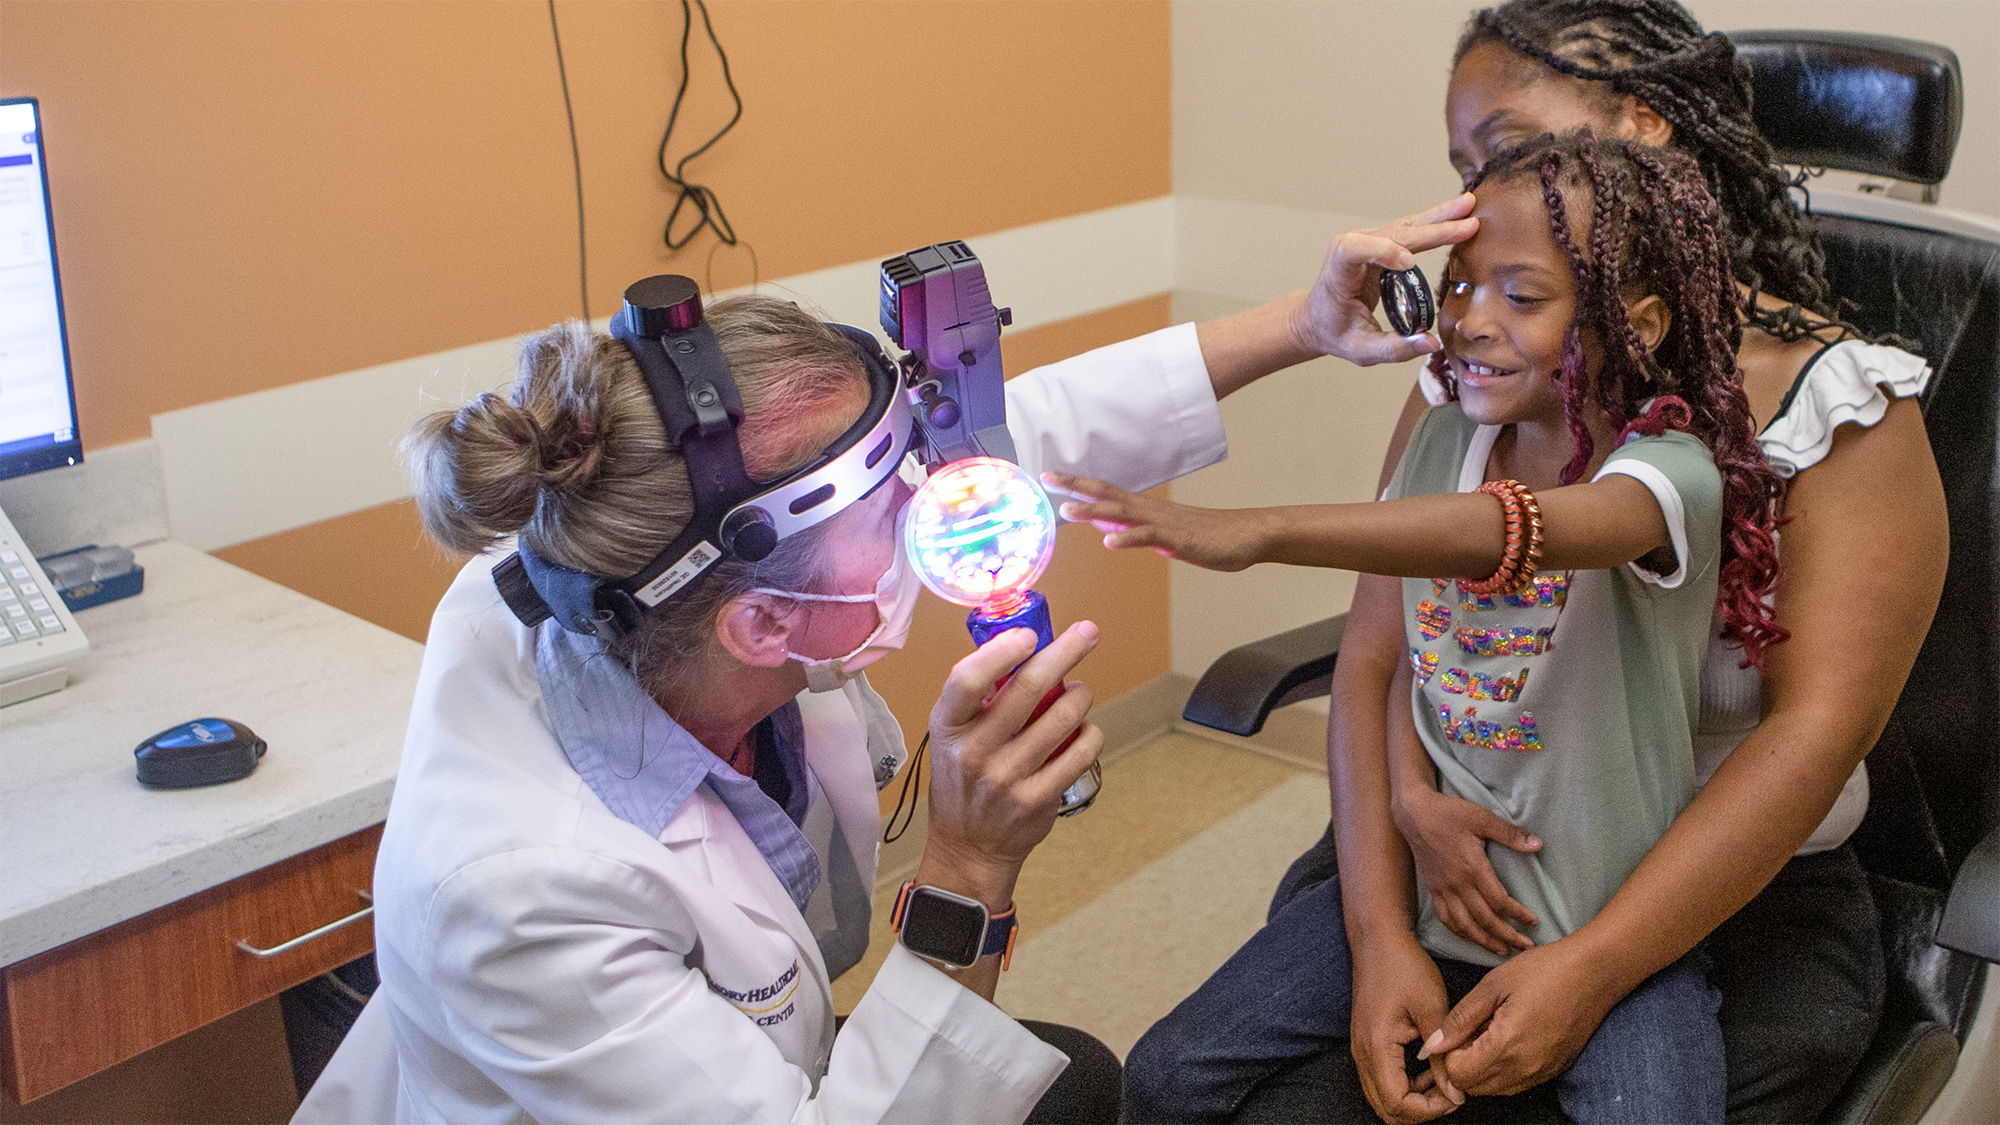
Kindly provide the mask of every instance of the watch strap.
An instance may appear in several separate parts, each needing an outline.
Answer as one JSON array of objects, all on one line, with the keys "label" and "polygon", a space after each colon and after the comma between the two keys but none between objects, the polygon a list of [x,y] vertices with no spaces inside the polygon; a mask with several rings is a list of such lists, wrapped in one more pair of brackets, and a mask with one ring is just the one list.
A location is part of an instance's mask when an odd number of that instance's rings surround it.
[{"label": "watch strap", "polygon": [[[979,959],[995,955],[1002,956],[1001,968],[1003,972],[1010,968],[1012,953],[1018,933],[1017,909],[1011,901],[1006,911],[996,914],[989,913],[985,933],[980,946]],[[893,908],[890,922],[892,932],[900,934],[909,904],[921,885],[911,878],[902,885]],[[941,888],[927,888],[944,893]]]}]

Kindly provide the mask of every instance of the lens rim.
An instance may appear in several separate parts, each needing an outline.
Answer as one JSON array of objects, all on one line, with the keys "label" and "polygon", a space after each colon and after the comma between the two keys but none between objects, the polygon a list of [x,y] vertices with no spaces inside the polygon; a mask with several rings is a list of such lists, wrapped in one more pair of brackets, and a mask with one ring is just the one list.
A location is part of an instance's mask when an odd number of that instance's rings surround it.
[{"label": "lens rim", "polygon": [[[1379,284],[1383,310],[1396,334],[1407,337],[1429,331],[1435,325],[1435,304],[1428,281],[1420,267],[1413,267],[1403,270],[1383,270]],[[1415,315],[1411,317],[1406,310],[1413,310]]]}]

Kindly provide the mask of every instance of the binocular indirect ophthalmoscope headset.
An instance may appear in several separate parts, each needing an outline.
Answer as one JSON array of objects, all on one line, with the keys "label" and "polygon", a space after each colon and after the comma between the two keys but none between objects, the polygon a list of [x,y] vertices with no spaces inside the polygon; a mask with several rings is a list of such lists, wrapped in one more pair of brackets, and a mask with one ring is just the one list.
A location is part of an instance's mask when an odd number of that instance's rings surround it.
[{"label": "binocular indirect ophthalmoscope headset", "polygon": [[717,562],[730,555],[753,562],[766,558],[781,540],[821,523],[872,492],[914,452],[927,469],[967,456],[1016,457],[1006,421],[998,336],[1012,311],[993,307],[981,265],[963,241],[921,248],[881,263],[881,321],[893,342],[910,351],[900,365],[891,362],[872,334],[849,325],[828,324],[848,339],[867,373],[871,398],[860,419],[810,463],[773,481],[753,482],[746,474],[736,433],[744,415],[741,400],[692,280],[678,275],[651,276],[630,286],[610,330],[633,353],[670,441],[685,457],[693,492],[695,513],[677,538],[635,574],[617,579],[574,571],[542,558],[524,544],[493,569],[494,582],[517,619],[531,628],[552,617],[565,629],[613,641],[637,629],[645,614],[690,591]]}]

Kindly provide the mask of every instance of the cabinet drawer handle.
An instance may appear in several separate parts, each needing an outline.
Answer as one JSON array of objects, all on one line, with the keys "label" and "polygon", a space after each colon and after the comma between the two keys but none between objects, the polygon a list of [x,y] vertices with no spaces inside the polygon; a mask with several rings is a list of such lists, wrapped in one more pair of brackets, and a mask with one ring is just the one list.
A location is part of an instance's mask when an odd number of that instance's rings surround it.
[{"label": "cabinet drawer handle", "polygon": [[243,952],[260,959],[266,959],[285,953],[370,916],[373,912],[372,895],[366,892],[357,892],[362,900],[370,904],[359,911],[270,948],[259,948],[252,945],[246,940],[239,940],[235,946]]}]

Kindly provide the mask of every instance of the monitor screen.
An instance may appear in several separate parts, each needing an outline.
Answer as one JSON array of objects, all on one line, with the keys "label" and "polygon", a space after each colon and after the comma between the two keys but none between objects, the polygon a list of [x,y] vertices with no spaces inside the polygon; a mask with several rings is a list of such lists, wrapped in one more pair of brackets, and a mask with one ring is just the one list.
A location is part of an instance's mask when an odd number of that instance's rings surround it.
[{"label": "monitor screen", "polygon": [[37,100],[31,98],[0,99],[0,480],[82,460],[58,275]]}]

